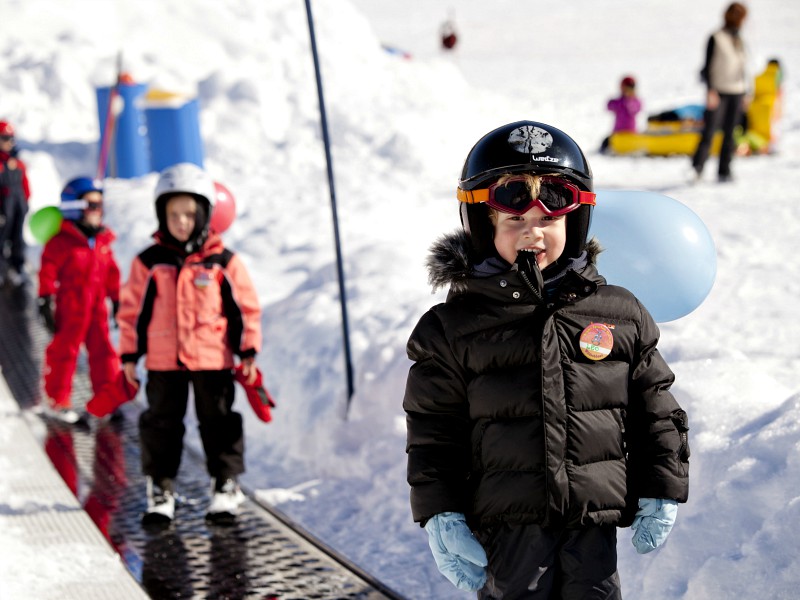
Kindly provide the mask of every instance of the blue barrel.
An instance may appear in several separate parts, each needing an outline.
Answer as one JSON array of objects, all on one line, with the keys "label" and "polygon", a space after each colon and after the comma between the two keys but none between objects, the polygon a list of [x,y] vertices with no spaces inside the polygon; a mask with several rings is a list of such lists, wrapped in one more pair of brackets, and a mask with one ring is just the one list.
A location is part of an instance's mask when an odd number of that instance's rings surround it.
[{"label": "blue barrel", "polygon": [[148,99],[144,110],[148,130],[151,168],[157,172],[178,163],[187,162],[203,167],[204,155],[199,123],[199,105],[197,99],[188,99],[175,95],[165,99]]},{"label": "blue barrel", "polygon": [[[145,84],[124,83],[119,86],[118,90],[124,104],[122,111],[118,116],[112,131],[105,173],[106,176],[122,178],[132,178],[144,175],[151,171],[146,123],[142,106],[142,98],[147,88]],[[96,90],[100,128],[100,148],[105,135],[106,117],[108,109],[111,87],[104,87]]]}]

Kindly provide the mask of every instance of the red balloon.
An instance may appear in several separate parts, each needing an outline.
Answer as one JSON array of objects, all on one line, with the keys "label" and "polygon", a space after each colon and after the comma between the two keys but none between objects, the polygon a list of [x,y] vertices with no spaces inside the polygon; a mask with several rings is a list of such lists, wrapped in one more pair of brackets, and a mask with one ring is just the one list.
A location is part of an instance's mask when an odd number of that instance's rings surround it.
[{"label": "red balloon", "polygon": [[214,181],[215,192],[214,205],[210,220],[210,229],[215,232],[220,234],[227,230],[235,219],[236,213],[235,199],[230,190],[221,183]]}]

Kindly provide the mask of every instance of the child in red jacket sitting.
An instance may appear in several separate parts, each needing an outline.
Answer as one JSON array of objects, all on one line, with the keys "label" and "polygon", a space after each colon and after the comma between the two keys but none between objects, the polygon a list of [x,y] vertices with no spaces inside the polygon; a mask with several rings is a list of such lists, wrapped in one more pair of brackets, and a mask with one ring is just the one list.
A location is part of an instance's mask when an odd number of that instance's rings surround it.
[{"label": "child in red jacket sitting", "polygon": [[41,260],[38,301],[39,313],[54,337],[45,352],[44,370],[44,385],[48,406],[44,409],[47,415],[68,423],[76,423],[82,418],[71,406],[72,379],[81,345],[85,345],[88,355],[90,380],[95,393],[119,374],[119,358],[109,338],[107,297],[115,308],[119,304],[120,274],[111,246],[116,235],[103,224],[103,192],[98,182],[85,177],[70,180],[62,191],[60,208],[64,218],[58,233],[45,244]]},{"label": "child in red jacket sitting", "polygon": [[184,420],[191,383],[207,468],[213,482],[213,494],[206,516],[211,520],[231,520],[244,498],[236,479],[244,470],[242,416],[233,410],[235,355],[239,358],[246,383],[253,384],[258,376],[254,360],[261,344],[260,307],[256,291],[240,258],[224,246],[220,237],[208,228],[215,195],[214,182],[198,166],[183,162],[163,170],[157,184],[155,206],[159,225],[154,244],[134,258],[127,283],[123,286],[118,317],[123,367],[128,383],[136,386],[136,362],[146,354],[148,408],[139,419],[142,469],[147,478],[147,508],[143,518],[143,524],[168,524],[173,520],[175,507],[174,482],[179,470],[185,429]]}]

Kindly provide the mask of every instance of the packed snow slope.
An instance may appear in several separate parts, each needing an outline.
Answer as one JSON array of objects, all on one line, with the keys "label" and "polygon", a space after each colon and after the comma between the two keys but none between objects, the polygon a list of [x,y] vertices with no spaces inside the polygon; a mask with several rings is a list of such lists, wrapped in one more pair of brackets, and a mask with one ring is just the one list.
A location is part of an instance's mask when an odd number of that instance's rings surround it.
[{"label": "packed snow slope", "polygon": [[[784,64],[784,110],[778,154],[735,160],[735,184],[717,185],[711,160],[703,182],[687,185],[688,158],[607,157],[595,151],[613,123],[605,105],[625,73],[637,77],[646,115],[704,99],[698,76],[708,34],[719,25],[726,2],[677,0],[540,3],[422,0],[331,0],[313,3],[331,136],[356,388],[347,411],[341,320],[329,196],[305,6],[300,0],[91,1],[1,0],[4,34],[0,44],[0,118],[14,122],[33,188],[32,209],[55,203],[64,180],[96,170],[98,130],[94,87],[113,82],[116,53],[122,50],[125,68],[138,82],[199,97],[207,169],[237,196],[238,219],[223,237],[247,263],[263,301],[265,345],[257,360],[278,403],[271,425],[256,421],[242,397],[237,401],[247,423],[247,472],[243,482],[408,598],[464,598],[435,569],[424,532],[411,521],[405,475],[403,392],[408,366],[404,345],[419,316],[445,294],[431,295],[423,265],[428,246],[438,235],[459,227],[454,190],[463,160],[474,142],[494,127],[519,119],[540,120],[569,132],[587,152],[599,188],[648,190],[670,195],[692,208],[711,230],[718,252],[717,281],[705,303],[687,317],[662,325],[661,350],[678,376],[673,392],[691,417],[692,492],[665,547],[647,556],[635,555],[626,529],[619,534],[620,567],[626,599],[794,598],[800,579],[800,414],[797,299],[800,295],[800,208],[797,175],[800,164],[800,67],[800,4],[781,0],[753,0],[744,35],[750,45],[754,74],[775,56]],[[153,174],[134,180],[107,179],[107,221],[118,234],[116,250],[124,271],[154,230]],[[452,54],[439,50],[438,27],[449,16],[457,24],[460,42]],[[409,61],[384,51],[381,44],[403,48],[413,56]],[[31,237],[30,262],[35,270],[41,249]]]}]

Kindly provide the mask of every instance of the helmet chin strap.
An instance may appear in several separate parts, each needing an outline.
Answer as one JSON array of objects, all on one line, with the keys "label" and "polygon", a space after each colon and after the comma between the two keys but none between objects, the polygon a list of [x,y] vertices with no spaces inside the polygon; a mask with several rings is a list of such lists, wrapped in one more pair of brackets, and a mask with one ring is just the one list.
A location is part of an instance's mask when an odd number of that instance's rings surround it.
[{"label": "helmet chin strap", "polygon": [[200,230],[195,229],[190,238],[184,245],[184,249],[187,255],[199,251],[203,246],[208,237],[208,228],[204,228]]}]

